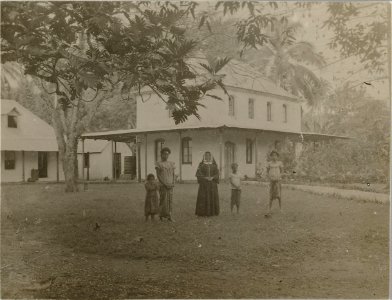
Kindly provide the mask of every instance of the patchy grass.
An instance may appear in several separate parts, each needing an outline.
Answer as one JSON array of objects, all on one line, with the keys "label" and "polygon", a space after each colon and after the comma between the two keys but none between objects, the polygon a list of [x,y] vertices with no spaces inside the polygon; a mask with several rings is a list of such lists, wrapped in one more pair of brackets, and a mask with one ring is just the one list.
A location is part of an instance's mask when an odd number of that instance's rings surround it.
[{"label": "patchy grass", "polygon": [[90,299],[129,298],[388,298],[388,252],[389,204],[364,203],[339,199],[292,190],[283,190],[283,213],[276,211],[271,218],[264,218],[268,195],[267,187],[255,185],[244,186],[242,197],[242,210],[240,215],[231,215],[229,209],[229,185],[220,185],[221,216],[212,218],[198,218],[194,216],[197,188],[196,184],[184,184],[176,186],[174,209],[175,223],[145,223],[143,217],[144,186],[137,184],[89,184],[89,191],[65,195],[62,185],[38,185],[3,185],[2,190],[1,230],[2,298],[86,298]]},{"label": "patchy grass", "polygon": [[298,180],[295,179],[291,180],[286,180],[283,182],[289,184],[299,185],[318,186],[333,187],[341,189],[354,190],[360,191],[377,193],[386,194],[390,193],[389,187],[387,183],[375,183],[371,182],[367,183],[344,183],[346,184],[341,183],[325,182]]}]

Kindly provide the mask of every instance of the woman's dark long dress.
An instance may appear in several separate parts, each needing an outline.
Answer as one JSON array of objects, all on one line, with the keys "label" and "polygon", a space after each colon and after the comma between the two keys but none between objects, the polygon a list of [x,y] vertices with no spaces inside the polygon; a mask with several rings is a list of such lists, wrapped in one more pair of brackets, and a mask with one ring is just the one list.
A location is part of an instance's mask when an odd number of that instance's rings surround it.
[{"label": "woman's dark long dress", "polygon": [[[200,163],[196,175],[199,185],[196,207],[196,216],[218,216],[220,211],[219,206],[219,200],[218,189],[217,185],[219,182],[219,171],[217,165],[214,163],[210,164]],[[207,180],[205,177],[213,177],[212,181]]]}]

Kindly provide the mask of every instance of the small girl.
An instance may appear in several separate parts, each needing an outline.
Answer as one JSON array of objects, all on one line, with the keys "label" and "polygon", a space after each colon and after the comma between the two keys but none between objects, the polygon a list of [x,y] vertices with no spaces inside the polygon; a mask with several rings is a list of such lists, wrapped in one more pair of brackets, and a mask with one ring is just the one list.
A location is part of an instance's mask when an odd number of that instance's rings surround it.
[{"label": "small girl", "polygon": [[154,220],[155,214],[157,214],[159,210],[159,202],[158,193],[159,187],[156,181],[155,182],[155,177],[152,173],[147,176],[147,181],[145,184],[146,193],[145,202],[145,220],[148,221],[148,217],[151,216],[151,220]]}]

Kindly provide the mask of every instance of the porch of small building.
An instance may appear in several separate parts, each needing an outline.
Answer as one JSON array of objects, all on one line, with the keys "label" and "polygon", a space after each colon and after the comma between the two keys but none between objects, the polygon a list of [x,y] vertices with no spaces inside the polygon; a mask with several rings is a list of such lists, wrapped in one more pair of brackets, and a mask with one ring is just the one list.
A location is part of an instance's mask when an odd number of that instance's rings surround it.
[{"label": "porch of small building", "polygon": [[[155,163],[159,158],[158,149],[164,145],[172,150],[170,160],[176,162],[176,175],[180,182],[194,181],[197,167],[205,151],[210,151],[218,164],[222,180],[227,177],[232,162],[239,163],[242,174],[250,178],[256,178],[259,168],[263,167],[268,153],[277,147],[277,143],[283,142],[287,139],[294,143],[297,151],[301,152],[301,145],[305,142],[323,142],[335,139],[349,139],[347,137],[314,133],[289,132],[224,126],[210,126],[202,127],[182,127],[166,129],[162,128],[156,129],[135,129],[88,133],[82,134],[82,150],[84,154],[84,140],[89,139],[111,141],[111,154],[112,176],[111,181],[122,182],[133,181],[129,179],[120,179],[117,175],[116,151],[118,142],[134,143],[136,147],[136,175],[134,180],[140,182],[150,173],[155,173]],[[191,159],[184,160],[184,140],[192,140]],[[83,170],[82,181],[86,178]],[[164,143],[159,145],[160,141]]]}]

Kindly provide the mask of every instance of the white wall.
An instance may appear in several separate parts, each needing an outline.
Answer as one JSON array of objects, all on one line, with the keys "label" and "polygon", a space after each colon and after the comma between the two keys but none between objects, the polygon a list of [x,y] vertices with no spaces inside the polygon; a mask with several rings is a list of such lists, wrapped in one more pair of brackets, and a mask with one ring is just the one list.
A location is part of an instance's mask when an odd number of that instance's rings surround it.
[{"label": "white wall", "polygon": [[[221,97],[223,101],[212,99],[207,97],[200,102],[207,106],[205,108],[199,107],[199,113],[201,117],[200,121],[195,117],[191,117],[185,122],[176,126],[174,120],[169,117],[169,113],[164,102],[155,95],[151,95],[150,99],[143,102],[138,97],[137,108],[137,129],[157,128],[161,127],[166,128],[175,126],[180,127],[200,125],[218,125],[223,124],[235,126],[256,128],[270,130],[295,131],[299,132],[301,129],[301,105],[297,102],[291,101],[282,97],[263,94],[246,90],[236,89],[230,89],[229,93],[235,97],[235,116],[229,116],[228,99],[222,92],[216,90],[215,94]],[[254,119],[249,119],[248,112],[248,102],[249,98],[254,99]],[[272,104],[272,120],[267,122],[267,103],[269,100]],[[283,104],[287,105],[287,123],[284,122]]]},{"label": "white wall", "polygon": [[[112,148],[111,142],[108,142],[101,152],[90,153],[90,161],[89,180],[102,180],[106,177],[113,179],[112,158]],[[116,145],[116,149],[117,153],[121,153],[121,174],[124,174],[124,156],[132,156],[133,154],[130,148],[124,143],[119,143],[119,141]],[[78,153],[78,164],[79,178],[82,178],[82,154]],[[84,170],[84,178],[87,179],[87,167]],[[114,145],[113,147],[113,153],[114,151]]]},{"label": "white wall", "polygon": [[[5,170],[5,162],[4,151],[1,151],[1,181],[4,182],[18,182],[22,181],[22,176],[23,172],[22,165],[22,152],[17,150],[16,154],[15,169],[9,170]],[[26,174],[26,180],[28,179],[27,175],[29,174]],[[25,158],[25,162],[27,162],[26,157]]]},{"label": "white wall", "polygon": [[[180,176],[180,165],[181,167],[181,176],[182,180],[196,180],[195,174],[198,166],[202,159],[204,152],[209,151],[211,152],[222,171],[221,177],[224,178],[225,163],[224,152],[224,144],[229,141],[236,144],[236,155],[235,159],[238,164],[242,174],[252,178],[255,177],[256,169],[256,158],[255,143],[253,150],[253,159],[251,164],[246,164],[246,139],[255,139],[255,132],[248,130],[241,130],[226,129],[223,134],[222,158],[220,160],[220,138],[218,130],[188,130],[181,133],[181,137],[192,137],[192,164],[181,164],[180,147],[180,138],[178,132],[160,133],[147,134],[147,159],[146,161],[145,135],[142,135],[141,154],[141,177],[145,180],[145,175],[151,173],[155,174],[155,140],[162,138],[165,139],[164,147],[168,147],[172,150],[169,160],[175,162],[176,166],[176,174]],[[283,134],[274,134],[263,132],[257,134],[258,143],[257,144],[257,153],[258,157],[257,162],[263,168],[266,164],[267,153],[273,149],[275,145],[275,141],[283,141]]]},{"label": "white wall", "polygon": [[[1,182],[23,182],[23,170],[22,151],[16,151],[16,156],[15,169],[11,170],[5,170],[5,163],[4,151],[1,152]],[[31,169],[38,169],[38,152],[34,151],[25,151],[24,156],[24,160],[25,182],[31,177]],[[57,181],[57,163],[56,152],[48,152],[48,178],[39,178],[39,181],[43,182],[48,181]],[[60,160],[59,163],[59,180],[62,181],[64,180],[64,175],[62,165]]]},{"label": "white wall", "polygon": [[[48,152],[48,177],[46,178],[39,178],[39,181],[56,181],[57,179],[57,161],[56,152]],[[64,174],[61,161],[59,158],[59,180],[62,181],[64,180]],[[38,168],[38,152],[37,155],[37,166],[34,168]],[[31,174],[30,168],[29,171],[29,178]]]}]

